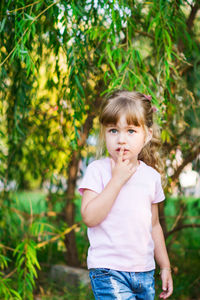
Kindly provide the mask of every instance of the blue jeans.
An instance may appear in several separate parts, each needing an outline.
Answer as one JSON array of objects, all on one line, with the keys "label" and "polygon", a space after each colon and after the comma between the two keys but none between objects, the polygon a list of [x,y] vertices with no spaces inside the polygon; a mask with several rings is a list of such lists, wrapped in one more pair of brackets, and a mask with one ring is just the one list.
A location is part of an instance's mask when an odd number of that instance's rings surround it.
[{"label": "blue jeans", "polygon": [[96,300],[134,300],[138,299],[149,300],[153,300],[155,295],[154,278],[154,274],[155,270],[144,272],[127,272],[117,271],[109,269],[103,268],[98,268],[96,269],[90,269],[89,275],[90,277],[93,292]]}]

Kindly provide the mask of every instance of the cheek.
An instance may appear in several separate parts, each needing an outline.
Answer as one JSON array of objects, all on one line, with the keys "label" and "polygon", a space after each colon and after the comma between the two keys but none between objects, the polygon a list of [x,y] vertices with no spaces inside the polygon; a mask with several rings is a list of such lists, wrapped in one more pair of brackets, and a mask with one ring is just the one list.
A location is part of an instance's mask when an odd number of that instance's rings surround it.
[{"label": "cheek", "polygon": [[142,149],[145,143],[145,139],[142,137],[137,137],[139,138],[133,139],[130,141],[132,148],[141,148]]},{"label": "cheek", "polygon": [[111,141],[107,140],[106,143],[107,149],[111,149],[112,148],[112,144]]},{"label": "cheek", "polygon": [[114,142],[113,138],[109,136],[109,137],[106,138],[106,146],[109,151],[109,149],[112,150],[114,146]]},{"label": "cheek", "polygon": [[110,147],[110,143],[108,137],[106,137],[105,141],[107,149],[108,148]]}]

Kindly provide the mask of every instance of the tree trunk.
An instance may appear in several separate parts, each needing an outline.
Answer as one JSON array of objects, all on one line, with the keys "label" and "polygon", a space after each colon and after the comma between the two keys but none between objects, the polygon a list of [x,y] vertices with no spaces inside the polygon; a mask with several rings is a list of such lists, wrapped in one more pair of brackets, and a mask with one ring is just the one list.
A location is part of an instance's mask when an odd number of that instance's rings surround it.
[{"label": "tree trunk", "polygon": [[[93,120],[96,115],[96,112],[99,111],[99,106],[100,108],[102,98],[99,96],[97,96],[93,104],[90,103],[91,109],[88,113],[87,118],[83,126],[83,130],[80,134],[80,138],[77,143],[78,143],[78,150],[72,152],[71,160],[68,167],[68,187],[66,193],[65,220],[69,226],[73,225],[75,221],[75,207],[74,200],[75,196],[76,182],[79,162],[81,158],[81,150],[85,145],[90,131],[93,125]],[[72,266],[79,266],[80,264],[78,257],[78,253],[76,244],[75,233],[76,232],[72,231],[67,235],[65,237],[65,244],[67,251],[67,263]],[[101,91],[105,89],[104,81],[100,79],[97,85],[97,90],[99,91],[99,95]]]},{"label": "tree trunk", "polygon": [[[93,124],[94,114],[89,114],[83,127],[83,131],[81,135],[81,139],[78,142],[78,150],[72,152],[71,160],[68,167],[68,187],[66,192],[67,198],[66,196],[65,216],[65,220],[69,226],[73,225],[75,221],[75,207],[74,200],[75,196],[76,182],[78,170],[79,160],[80,162],[81,157],[80,153],[82,148],[85,144],[90,130],[91,129]],[[72,231],[67,235],[65,237],[65,244],[67,251],[67,263],[72,266],[78,266],[80,265],[78,257],[78,253],[76,245],[75,233],[76,232]]]},{"label": "tree trunk", "polygon": [[[75,196],[76,180],[80,155],[79,151],[73,151],[71,161],[68,168],[68,183],[66,204],[65,211],[65,221],[67,222],[68,226],[72,226],[74,224],[75,216],[75,205],[73,201]],[[78,266],[80,265],[78,257],[77,247],[76,246],[75,233],[76,232],[72,231],[70,233],[65,236],[65,244],[67,251],[67,261],[68,265],[74,266]]]}]

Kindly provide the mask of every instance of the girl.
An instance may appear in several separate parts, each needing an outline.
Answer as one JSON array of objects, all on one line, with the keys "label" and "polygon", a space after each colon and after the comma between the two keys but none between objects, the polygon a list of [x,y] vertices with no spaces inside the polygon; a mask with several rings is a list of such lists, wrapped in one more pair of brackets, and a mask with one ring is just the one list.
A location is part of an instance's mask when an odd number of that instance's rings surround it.
[{"label": "girl", "polygon": [[96,299],[101,300],[119,299],[123,300],[136,299],[153,300],[155,293],[154,284],[155,258],[161,270],[162,286],[163,291],[159,297],[165,299],[172,295],[173,286],[169,259],[167,253],[162,229],[159,222],[158,209],[158,203],[164,200],[164,195],[161,183],[161,177],[159,173],[162,165],[157,151],[159,144],[155,127],[153,123],[153,110],[150,97],[138,92],[117,91],[106,100],[102,108],[100,116],[100,136],[101,150],[105,145],[110,156],[92,162],[88,167],[79,189],[82,196],[81,214],[84,222],[88,227],[88,236],[90,243],[87,260],[93,292]]}]

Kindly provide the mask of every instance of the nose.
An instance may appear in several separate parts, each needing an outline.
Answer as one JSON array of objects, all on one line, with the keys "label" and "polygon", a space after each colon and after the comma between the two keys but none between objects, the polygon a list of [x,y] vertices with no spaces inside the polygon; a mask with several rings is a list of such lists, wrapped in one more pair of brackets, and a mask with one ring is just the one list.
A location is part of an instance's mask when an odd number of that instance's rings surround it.
[{"label": "nose", "polygon": [[118,144],[122,145],[126,143],[125,134],[122,132],[121,131],[118,135]]}]

